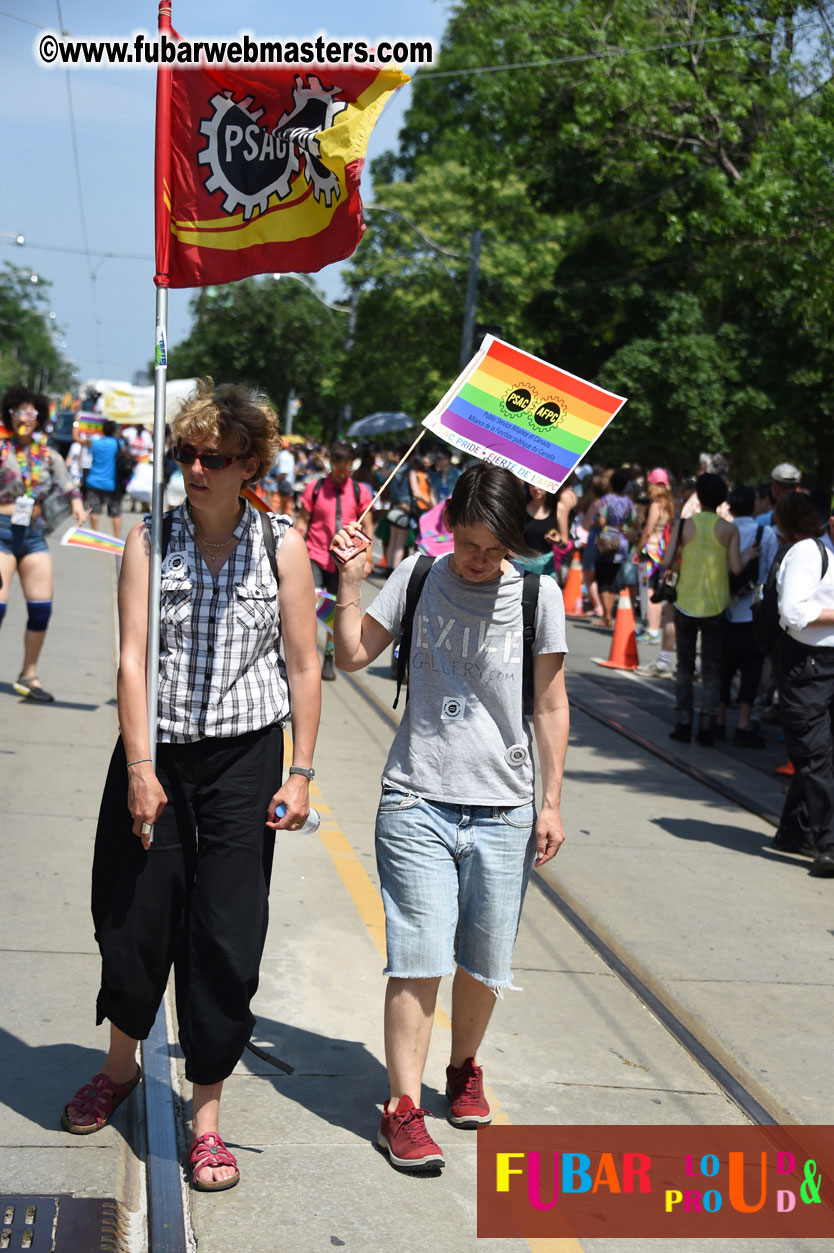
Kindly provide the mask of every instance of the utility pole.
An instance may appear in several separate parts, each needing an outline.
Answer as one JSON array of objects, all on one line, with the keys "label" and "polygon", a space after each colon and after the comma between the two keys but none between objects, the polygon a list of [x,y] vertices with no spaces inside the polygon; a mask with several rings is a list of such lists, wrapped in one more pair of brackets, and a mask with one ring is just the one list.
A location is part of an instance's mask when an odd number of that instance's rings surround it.
[{"label": "utility pole", "polygon": [[466,299],[462,332],[460,356],[460,369],[464,368],[471,358],[473,350],[479,269],[479,265],[482,237],[481,229],[474,229],[471,236]]},{"label": "utility pole", "polygon": [[[359,296],[359,289],[355,288],[351,296],[345,344],[345,349],[348,367],[350,367],[352,353],[354,345]],[[341,438],[351,421],[352,415],[352,403],[346,399],[340,410],[337,431],[337,435]]]},{"label": "utility pole", "polygon": [[285,416],[284,433],[288,436],[293,433],[293,420],[296,409],[296,396],[293,388],[291,386],[287,398]]}]

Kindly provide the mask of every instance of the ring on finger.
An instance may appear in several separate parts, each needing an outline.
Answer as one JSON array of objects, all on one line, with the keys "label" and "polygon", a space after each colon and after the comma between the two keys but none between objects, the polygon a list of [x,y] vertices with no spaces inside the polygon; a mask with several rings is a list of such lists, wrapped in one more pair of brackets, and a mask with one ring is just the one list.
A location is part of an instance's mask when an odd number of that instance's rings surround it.
[{"label": "ring on finger", "polygon": [[152,824],[144,821],[141,825],[141,835],[146,836],[150,834],[152,830]]}]

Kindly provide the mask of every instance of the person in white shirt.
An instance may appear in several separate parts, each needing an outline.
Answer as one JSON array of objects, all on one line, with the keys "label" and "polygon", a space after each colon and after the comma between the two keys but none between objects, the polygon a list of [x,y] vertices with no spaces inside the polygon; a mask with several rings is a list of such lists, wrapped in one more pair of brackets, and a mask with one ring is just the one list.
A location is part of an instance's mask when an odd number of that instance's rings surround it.
[{"label": "person in white shirt", "polygon": [[783,559],[777,577],[779,621],[784,634],[777,660],[780,706],[787,750],[795,769],[775,840],[775,846],[815,856],[810,874],[822,877],[834,877],[834,739],[831,732],[834,719],[834,512],[819,538],[806,538],[793,545]]}]

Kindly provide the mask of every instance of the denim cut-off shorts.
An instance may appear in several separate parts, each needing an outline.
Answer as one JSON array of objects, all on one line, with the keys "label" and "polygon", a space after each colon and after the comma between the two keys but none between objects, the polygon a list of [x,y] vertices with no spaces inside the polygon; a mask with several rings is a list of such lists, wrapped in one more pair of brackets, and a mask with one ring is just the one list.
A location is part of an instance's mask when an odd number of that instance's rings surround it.
[{"label": "denim cut-off shorts", "polygon": [[39,552],[48,552],[48,547],[44,535],[43,527],[41,522],[38,518],[27,526],[11,525],[11,515],[0,514],[0,552],[13,556],[19,561],[24,557]]},{"label": "denim cut-off shorts", "polygon": [[383,787],[376,823],[376,856],[386,920],[387,962],[383,974],[399,978],[435,978],[451,973],[452,961],[500,995],[503,988],[512,986],[511,957],[518,929],[523,901],[536,853],[535,826],[536,814],[533,802],[514,807],[472,806],[429,801],[417,795]]}]

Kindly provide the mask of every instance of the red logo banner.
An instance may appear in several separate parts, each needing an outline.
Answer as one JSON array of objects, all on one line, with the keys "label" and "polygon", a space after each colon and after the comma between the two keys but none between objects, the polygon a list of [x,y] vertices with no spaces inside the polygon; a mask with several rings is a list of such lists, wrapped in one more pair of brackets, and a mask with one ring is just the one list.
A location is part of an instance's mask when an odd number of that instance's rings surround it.
[{"label": "red logo banner", "polygon": [[363,231],[359,184],[368,138],[389,94],[409,78],[399,71],[323,66],[297,69],[206,67],[170,70],[170,137],[166,146],[164,112],[158,105],[156,213],[157,242],[157,282],[172,287],[215,285],[266,272],[314,272],[353,253]]}]

